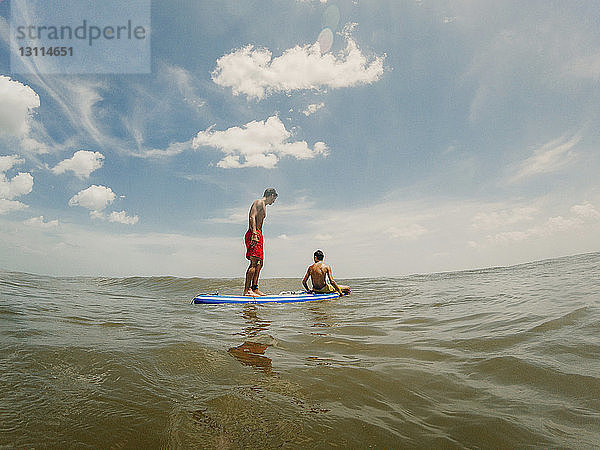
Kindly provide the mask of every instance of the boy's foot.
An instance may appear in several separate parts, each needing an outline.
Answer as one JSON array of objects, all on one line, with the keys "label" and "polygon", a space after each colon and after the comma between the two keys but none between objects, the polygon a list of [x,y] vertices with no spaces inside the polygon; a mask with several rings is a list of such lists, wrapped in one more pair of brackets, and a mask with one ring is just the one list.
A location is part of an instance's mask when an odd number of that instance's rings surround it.
[{"label": "boy's foot", "polygon": [[263,293],[257,289],[253,291],[253,294],[256,296],[263,296],[267,295]]}]

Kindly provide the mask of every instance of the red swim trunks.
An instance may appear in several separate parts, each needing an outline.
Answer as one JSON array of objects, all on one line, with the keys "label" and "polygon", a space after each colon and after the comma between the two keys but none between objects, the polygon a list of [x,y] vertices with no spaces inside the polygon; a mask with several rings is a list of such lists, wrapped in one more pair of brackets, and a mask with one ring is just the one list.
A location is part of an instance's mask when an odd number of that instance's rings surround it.
[{"label": "red swim trunks", "polygon": [[245,243],[247,250],[246,257],[249,261],[251,257],[255,257],[261,260],[265,259],[264,258],[263,245],[263,236],[261,231],[257,229],[258,241],[252,241],[252,234],[250,230],[248,230],[245,235]]}]

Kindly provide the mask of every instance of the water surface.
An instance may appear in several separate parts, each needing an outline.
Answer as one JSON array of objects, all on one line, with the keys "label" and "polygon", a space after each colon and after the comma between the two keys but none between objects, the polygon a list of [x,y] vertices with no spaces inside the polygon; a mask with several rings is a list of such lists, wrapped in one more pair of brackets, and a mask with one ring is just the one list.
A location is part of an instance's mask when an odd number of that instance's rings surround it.
[{"label": "water surface", "polygon": [[[194,305],[189,302],[199,292],[237,293],[244,280],[157,278],[59,278],[0,271],[0,447],[74,447],[117,448],[196,447],[219,448],[442,447],[453,448],[537,446],[591,448],[600,444],[600,252],[506,268],[394,278],[339,280],[352,287],[352,295],[339,300],[292,304],[243,305]],[[299,279],[270,279],[260,285],[272,293],[299,288]]]}]

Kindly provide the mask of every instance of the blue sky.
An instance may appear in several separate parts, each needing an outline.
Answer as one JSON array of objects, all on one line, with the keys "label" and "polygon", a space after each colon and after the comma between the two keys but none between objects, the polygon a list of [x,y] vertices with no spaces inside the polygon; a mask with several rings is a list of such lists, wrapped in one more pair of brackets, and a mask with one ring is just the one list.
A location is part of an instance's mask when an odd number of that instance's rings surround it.
[{"label": "blue sky", "polygon": [[338,277],[389,276],[494,266],[600,250],[599,130],[600,126],[600,10],[594,1],[320,1],[299,0],[223,1],[152,1],[150,73],[71,75],[11,72],[9,0],[0,4],[0,269],[62,275],[162,275],[216,277],[242,277],[246,267],[243,244],[249,204],[273,185],[281,194],[265,220],[265,277],[302,276],[315,248],[322,248]]}]

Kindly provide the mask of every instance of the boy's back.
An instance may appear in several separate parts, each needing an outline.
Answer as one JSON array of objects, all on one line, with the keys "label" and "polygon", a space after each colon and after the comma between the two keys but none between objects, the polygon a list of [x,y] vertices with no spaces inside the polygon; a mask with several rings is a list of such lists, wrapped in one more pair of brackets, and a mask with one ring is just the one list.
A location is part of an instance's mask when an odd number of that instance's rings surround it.
[{"label": "boy's back", "polygon": [[317,250],[313,257],[315,263],[308,267],[307,272],[302,281],[305,290],[310,291],[307,281],[310,276],[313,287],[312,292],[322,293],[337,292],[341,295],[349,294],[350,290],[349,286],[339,286],[334,280],[332,268],[323,262],[324,255],[321,250]]},{"label": "boy's back", "polygon": [[318,290],[324,288],[326,284],[326,277],[329,271],[329,266],[325,264],[321,261],[319,261],[311,265],[308,269],[311,278],[312,284],[314,289]]}]

